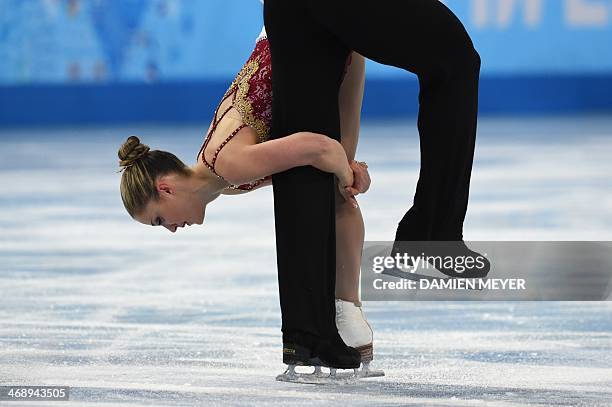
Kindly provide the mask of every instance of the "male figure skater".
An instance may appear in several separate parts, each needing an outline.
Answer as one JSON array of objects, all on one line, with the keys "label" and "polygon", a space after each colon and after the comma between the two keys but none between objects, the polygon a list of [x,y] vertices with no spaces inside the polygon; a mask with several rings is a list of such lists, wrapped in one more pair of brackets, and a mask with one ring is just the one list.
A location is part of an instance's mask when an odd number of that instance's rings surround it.
[{"label": "male figure skater", "polygon": [[[340,131],[338,93],[347,54],[353,50],[377,62],[402,68],[417,75],[420,83],[418,127],[421,153],[420,175],[413,204],[399,223],[395,241],[453,241],[452,254],[475,255],[463,243],[463,223],[467,207],[471,171],[475,144],[480,58],[463,26],[456,16],[438,0],[305,0],[299,1],[265,0],[264,17],[272,57],[273,103],[271,138],[278,138],[300,131],[310,131],[325,134],[339,141]],[[318,364],[339,368],[359,367],[359,353],[344,344],[337,333],[334,321],[335,252],[334,185],[333,175],[308,166],[295,168],[273,176],[278,273],[282,318],[284,362],[288,364]],[[468,269],[461,276],[452,269],[440,270],[446,274],[464,277],[481,277],[489,270]]]}]

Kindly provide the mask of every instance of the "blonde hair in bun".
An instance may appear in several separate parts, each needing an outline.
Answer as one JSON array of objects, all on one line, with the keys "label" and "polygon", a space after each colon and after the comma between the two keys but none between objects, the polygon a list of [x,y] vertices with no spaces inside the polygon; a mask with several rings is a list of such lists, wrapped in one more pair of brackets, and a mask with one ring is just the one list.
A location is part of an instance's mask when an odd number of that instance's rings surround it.
[{"label": "blonde hair in bun", "polygon": [[158,201],[159,195],[156,185],[157,178],[168,174],[177,173],[184,176],[190,176],[191,169],[173,154],[165,151],[151,150],[149,146],[142,144],[138,136],[130,135],[118,150],[119,164],[122,168],[117,172],[122,172],[120,187],[120,192],[124,206],[132,218],[144,210],[151,199]]},{"label": "blonde hair in bun", "polygon": [[119,160],[119,164],[122,168],[119,172],[124,170],[132,165],[139,159],[147,154],[150,150],[149,146],[142,144],[137,136],[131,135],[127,139],[124,143],[120,148],[118,152]]}]

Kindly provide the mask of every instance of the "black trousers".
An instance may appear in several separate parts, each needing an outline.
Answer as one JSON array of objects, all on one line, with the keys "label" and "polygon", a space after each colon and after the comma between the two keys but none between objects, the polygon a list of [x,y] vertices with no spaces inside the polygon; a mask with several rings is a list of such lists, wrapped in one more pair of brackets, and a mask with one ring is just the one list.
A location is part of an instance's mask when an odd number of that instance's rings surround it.
[{"label": "black trousers", "polygon": [[[264,18],[272,56],[273,108],[272,139],[300,131],[318,132],[340,140],[338,92],[346,58],[352,49],[377,62],[402,68],[417,75],[420,84],[418,126],[420,140],[421,166],[416,192],[412,206],[399,222],[395,240],[462,240],[476,136],[478,89],[480,59],[463,25],[449,9],[437,0],[265,0]],[[334,322],[335,248],[334,176],[306,165],[273,175],[273,181],[278,273],[284,339],[299,333],[320,337],[337,335]],[[397,188],[410,188],[408,184]]]}]

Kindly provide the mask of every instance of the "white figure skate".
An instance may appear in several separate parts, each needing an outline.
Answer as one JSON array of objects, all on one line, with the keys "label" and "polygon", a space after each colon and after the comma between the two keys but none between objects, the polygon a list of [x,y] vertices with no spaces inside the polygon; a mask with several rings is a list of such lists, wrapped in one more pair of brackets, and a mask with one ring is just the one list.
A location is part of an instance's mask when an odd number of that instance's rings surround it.
[{"label": "white figure skate", "polygon": [[337,299],[335,300],[336,312],[336,325],[340,336],[346,345],[354,348],[360,352],[362,364],[361,369],[355,369],[354,374],[358,377],[377,377],[384,376],[383,370],[370,370],[370,364],[373,359],[373,332],[364,315],[360,306],[352,302]]}]

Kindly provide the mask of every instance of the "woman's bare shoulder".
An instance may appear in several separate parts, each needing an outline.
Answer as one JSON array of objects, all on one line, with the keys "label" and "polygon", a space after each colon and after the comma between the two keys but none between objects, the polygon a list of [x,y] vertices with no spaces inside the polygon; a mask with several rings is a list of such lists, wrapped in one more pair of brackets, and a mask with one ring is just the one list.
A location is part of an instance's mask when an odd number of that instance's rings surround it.
[{"label": "woman's bare shoulder", "polygon": [[[210,137],[205,153],[206,159],[211,160],[216,151],[234,131],[245,123],[240,113],[236,109],[232,107],[223,117],[218,123],[216,128]],[[243,132],[241,131],[232,138],[223,148],[224,148],[229,144],[236,144],[235,141],[240,140],[239,144],[253,144],[257,141],[256,137],[250,137],[249,132]],[[208,134],[212,128],[213,124],[212,122],[206,134]]]},{"label": "woman's bare shoulder", "polygon": [[221,137],[217,138],[214,143],[211,142],[205,153],[206,158],[208,162],[212,162],[217,149],[218,151],[214,169],[222,176],[225,169],[236,164],[236,160],[240,158],[242,150],[257,143],[257,135],[254,129],[249,126],[245,126],[236,133],[229,141],[228,137],[235,131],[243,125],[243,121],[229,118],[226,125],[219,131]]}]

